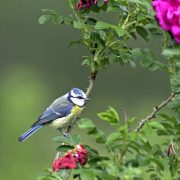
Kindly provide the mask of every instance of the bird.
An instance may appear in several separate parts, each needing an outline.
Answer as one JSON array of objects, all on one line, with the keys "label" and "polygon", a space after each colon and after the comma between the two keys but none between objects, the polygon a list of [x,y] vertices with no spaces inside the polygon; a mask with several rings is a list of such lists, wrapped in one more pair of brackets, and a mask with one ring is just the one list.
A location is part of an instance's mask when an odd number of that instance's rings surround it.
[{"label": "bird", "polygon": [[[66,137],[69,136],[69,132],[72,126],[73,122],[74,122],[78,119],[80,114],[84,108],[88,100],[89,100],[86,95],[81,89],[77,88],[72,88],[69,92],[53,101],[51,105],[43,112],[37,120],[31,127],[28,131],[23,134],[18,138],[19,142],[23,142],[33,134],[43,127],[45,126],[49,126],[54,127],[62,132]],[[63,132],[62,130],[64,129],[67,128],[67,133]]]}]

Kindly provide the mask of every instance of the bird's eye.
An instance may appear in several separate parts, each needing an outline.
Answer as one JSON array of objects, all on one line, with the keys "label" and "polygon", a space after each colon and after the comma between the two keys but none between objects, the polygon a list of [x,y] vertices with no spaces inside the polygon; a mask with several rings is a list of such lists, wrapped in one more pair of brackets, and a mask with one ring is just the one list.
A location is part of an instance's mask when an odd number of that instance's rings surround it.
[{"label": "bird's eye", "polygon": [[76,98],[81,99],[85,99],[83,97],[79,96]]}]

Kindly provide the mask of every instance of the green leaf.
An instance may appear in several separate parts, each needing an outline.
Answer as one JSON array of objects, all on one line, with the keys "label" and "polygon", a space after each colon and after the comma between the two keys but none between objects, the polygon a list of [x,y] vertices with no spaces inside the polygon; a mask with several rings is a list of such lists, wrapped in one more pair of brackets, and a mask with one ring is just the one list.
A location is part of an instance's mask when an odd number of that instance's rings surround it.
[{"label": "green leaf", "polygon": [[99,155],[98,151],[92,148],[88,145],[84,145],[84,146],[88,153],[88,159],[91,159],[95,157],[99,156]]},{"label": "green leaf", "polygon": [[113,28],[119,37],[123,36],[125,32],[124,29],[123,30],[121,26],[113,26]]},{"label": "green leaf", "polygon": [[60,136],[56,136],[58,137],[53,138],[54,141],[58,143],[61,143],[72,146],[79,144],[80,140],[80,135],[73,135],[69,137]]},{"label": "green leaf", "polygon": [[72,25],[74,20],[72,15],[70,15],[63,18],[64,23],[68,25]]},{"label": "green leaf", "polygon": [[99,143],[103,143],[104,144],[105,143],[105,139],[104,132],[95,127],[96,128],[92,128],[88,130],[88,134],[95,138],[96,142]]},{"label": "green leaf", "polygon": [[100,29],[100,30],[104,29],[108,29],[112,27],[112,25],[108,23],[100,21],[98,21],[95,26],[95,29]]},{"label": "green leaf", "polygon": [[44,24],[50,20],[51,19],[51,15],[47,14],[43,14],[45,15],[40,16],[39,20],[39,24]]},{"label": "green leaf", "polygon": [[84,29],[83,30],[88,28],[88,27],[85,23],[84,21],[74,21],[74,28],[80,29]]},{"label": "green leaf", "polygon": [[54,15],[54,18],[53,16],[52,21],[53,23],[58,25],[59,24],[63,23],[63,17],[58,15]]},{"label": "green leaf", "polygon": [[107,167],[106,167],[108,174],[113,175],[115,177],[117,177],[119,174],[119,170],[118,166],[114,163],[110,161],[107,161]]},{"label": "green leaf", "polygon": [[81,129],[86,129],[88,130],[88,134],[95,138],[96,142],[100,143],[104,143],[105,142],[104,133],[103,131],[99,130],[91,120],[87,118],[84,118],[80,119],[77,123],[78,127]]},{"label": "green leaf", "polygon": [[171,88],[173,92],[180,92],[180,72],[179,72],[175,75],[171,76]]},{"label": "green leaf", "polygon": [[162,170],[164,170],[163,162],[162,159],[159,158],[159,159],[155,157],[151,158],[152,161],[157,165],[158,165],[158,167]]},{"label": "green leaf", "polygon": [[58,172],[52,172],[52,169],[45,169],[45,173],[44,171],[43,175],[37,177],[37,180],[63,180],[63,178],[59,176]]},{"label": "green leaf", "polygon": [[109,145],[115,142],[116,142],[116,141],[121,139],[121,133],[119,132],[114,132],[112,133],[107,137],[106,144]]},{"label": "green leaf", "polygon": [[150,3],[148,2],[146,1],[148,0],[127,0],[127,1],[132,3],[136,3],[142,6],[148,8],[146,9],[151,9],[152,8]]},{"label": "green leaf", "polygon": [[80,129],[84,129],[93,128],[95,127],[94,123],[89,119],[87,118],[81,118],[78,122],[77,120],[77,124]]},{"label": "green leaf", "polygon": [[83,43],[83,39],[78,39],[80,40],[70,41],[68,44],[69,48],[70,47],[74,45],[84,44]]},{"label": "green leaf", "polygon": [[134,60],[136,60],[140,61],[140,65],[145,68],[150,69],[148,70],[154,71],[158,69],[163,69],[167,70],[167,66],[164,64],[156,60],[156,59],[153,52],[149,49],[145,48],[147,49],[134,48],[136,49],[131,50],[131,52],[133,55]]},{"label": "green leaf", "polygon": [[148,31],[144,28],[140,26],[137,26],[136,29],[138,33],[141,37],[147,41],[149,40]]},{"label": "green leaf", "polygon": [[65,145],[62,145],[58,146],[56,150],[62,152],[67,152],[69,150],[73,149],[74,147],[75,146]]},{"label": "green leaf", "polygon": [[40,177],[36,179],[39,180],[63,180],[60,176],[58,179],[53,177]]},{"label": "green leaf", "polygon": [[164,126],[160,123],[157,121],[152,121],[148,123],[148,126],[161,130],[165,130]]},{"label": "green leaf", "polygon": [[120,119],[118,114],[114,108],[110,107],[109,107],[107,111],[105,112],[98,113],[98,117],[103,120],[108,122],[112,125],[115,125],[119,123],[119,119]]},{"label": "green leaf", "polygon": [[180,56],[180,49],[164,49],[162,53],[162,55],[163,55],[170,58],[177,56]]},{"label": "green leaf", "polygon": [[161,146],[157,144],[154,144],[151,150],[150,149],[150,153],[154,155],[154,156],[158,155],[156,156],[160,155],[161,151]]},{"label": "green leaf", "polygon": [[50,9],[43,9],[42,12],[46,13],[44,14],[41,16],[40,15],[39,22],[41,24],[43,24],[49,21],[52,21],[53,23],[58,25],[59,24],[63,23],[63,17],[59,15],[59,13],[54,10]]},{"label": "green leaf", "polygon": [[79,144],[81,139],[79,134],[75,135],[70,136],[71,140],[73,145],[75,145]]},{"label": "green leaf", "polygon": [[95,178],[96,176],[95,169],[94,171],[90,169],[86,169],[85,168],[81,169],[73,170],[73,174],[80,174],[81,179],[84,180],[91,180]]},{"label": "green leaf", "polygon": [[141,166],[148,166],[146,165],[150,164],[151,160],[147,155],[143,155],[137,154],[136,158],[138,162]]},{"label": "green leaf", "polygon": [[[94,157],[89,160],[88,163],[90,166],[94,166],[92,165],[96,166],[99,161],[109,160],[109,158],[105,156],[96,156],[98,157]],[[88,153],[88,155],[89,155],[89,154]]]},{"label": "green leaf", "polygon": [[180,118],[180,95],[177,95],[175,99],[171,102],[168,104],[168,108],[169,107],[174,110],[174,111],[178,113],[178,114]]}]

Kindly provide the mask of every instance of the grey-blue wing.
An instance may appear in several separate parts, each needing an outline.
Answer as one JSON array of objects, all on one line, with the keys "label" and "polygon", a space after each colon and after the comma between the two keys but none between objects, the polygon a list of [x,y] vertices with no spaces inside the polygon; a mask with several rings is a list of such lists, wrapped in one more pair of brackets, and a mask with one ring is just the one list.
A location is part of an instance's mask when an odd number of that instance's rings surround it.
[{"label": "grey-blue wing", "polygon": [[64,117],[71,113],[71,109],[73,108],[73,104],[72,104],[69,102],[63,97],[62,97],[60,98],[59,98],[52,103],[42,114],[38,119],[32,126],[33,127],[39,125],[43,125],[47,124],[56,119]]}]

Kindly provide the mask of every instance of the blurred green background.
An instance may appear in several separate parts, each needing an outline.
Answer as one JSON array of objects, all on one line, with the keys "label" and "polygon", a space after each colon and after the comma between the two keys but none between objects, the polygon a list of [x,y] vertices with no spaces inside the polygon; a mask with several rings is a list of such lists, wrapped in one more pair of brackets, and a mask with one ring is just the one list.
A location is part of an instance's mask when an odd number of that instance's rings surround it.
[{"label": "blurred green background", "polygon": [[[56,26],[52,24],[38,25],[38,19],[41,14],[41,9],[50,8],[55,9],[64,14],[68,14],[69,10],[66,1],[56,0],[40,0],[36,1],[24,0],[1,0],[0,11],[0,20],[1,24],[0,33],[0,106],[0,119],[1,123],[0,130],[0,180],[22,179],[31,180],[36,178],[45,168],[50,167],[56,153],[55,149],[57,145],[51,139],[58,134],[57,130],[45,128],[41,130],[25,142],[20,144],[17,140],[18,136],[28,129],[41,113],[54,99],[70,90],[73,87],[78,87],[84,89],[87,87],[89,73],[87,68],[81,66],[82,56],[88,53],[85,47],[74,46],[69,48],[67,43],[71,40],[75,40],[79,37],[79,32],[67,26]],[[111,66],[107,69],[101,71],[98,75],[94,91],[88,106],[81,117],[89,117],[102,129],[108,132],[110,130],[106,123],[100,121],[97,117],[97,113],[105,110],[110,105],[114,107],[120,112],[121,107],[125,109],[129,117],[134,116],[141,118],[149,113],[154,105],[158,104],[161,100],[167,96],[169,89],[169,83],[167,75],[163,72],[150,72],[138,66],[133,70],[127,65],[123,67],[117,64]],[[160,39],[154,36],[148,44],[141,39],[130,42],[130,47],[149,47],[154,49],[155,53],[159,56],[161,51],[160,46]],[[80,133],[83,137],[82,142],[89,142],[90,146],[95,142],[75,126],[73,133]],[[114,21],[116,17],[112,15],[111,18],[106,17],[108,21]],[[100,151],[104,152],[100,146],[98,146]]]}]

